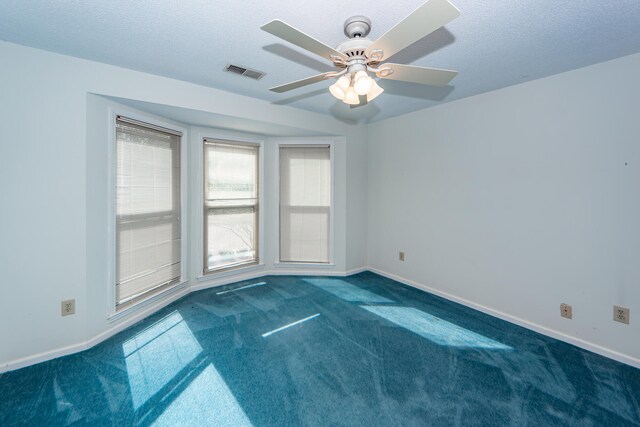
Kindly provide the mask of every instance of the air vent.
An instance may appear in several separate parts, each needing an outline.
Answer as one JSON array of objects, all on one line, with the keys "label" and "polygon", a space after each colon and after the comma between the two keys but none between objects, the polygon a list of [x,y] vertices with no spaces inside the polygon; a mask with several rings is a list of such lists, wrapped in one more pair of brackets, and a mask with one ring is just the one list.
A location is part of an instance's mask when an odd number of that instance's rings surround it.
[{"label": "air vent", "polygon": [[259,71],[231,64],[226,64],[225,71],[233,73],[254,79],[258,80],[262,78],[266,73]]}]

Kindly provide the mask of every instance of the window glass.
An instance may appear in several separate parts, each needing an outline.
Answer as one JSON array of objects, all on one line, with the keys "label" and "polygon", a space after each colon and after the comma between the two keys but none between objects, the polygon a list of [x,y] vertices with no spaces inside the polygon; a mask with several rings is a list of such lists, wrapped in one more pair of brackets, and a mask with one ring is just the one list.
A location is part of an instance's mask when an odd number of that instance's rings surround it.
[{"label": "window glass", "polygon": [[205,140],[205,272],[258,262],[257,242],[258,208],[258,159],[259,147],[255,145],[235,144],[231,142]]}]

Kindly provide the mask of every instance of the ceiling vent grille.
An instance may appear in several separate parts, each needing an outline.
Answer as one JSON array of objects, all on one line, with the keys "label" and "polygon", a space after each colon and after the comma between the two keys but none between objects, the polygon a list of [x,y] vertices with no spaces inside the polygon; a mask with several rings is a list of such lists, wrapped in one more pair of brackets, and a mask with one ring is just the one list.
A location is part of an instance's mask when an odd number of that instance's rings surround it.
[{"label": "ceiling vent grille", "polygon": [[224,70],[228,72],[240,75],[251,78],[257,80],[261,79],[266,73],[256,70],[250,69],[236,65],[231,64],[227,64]]}]

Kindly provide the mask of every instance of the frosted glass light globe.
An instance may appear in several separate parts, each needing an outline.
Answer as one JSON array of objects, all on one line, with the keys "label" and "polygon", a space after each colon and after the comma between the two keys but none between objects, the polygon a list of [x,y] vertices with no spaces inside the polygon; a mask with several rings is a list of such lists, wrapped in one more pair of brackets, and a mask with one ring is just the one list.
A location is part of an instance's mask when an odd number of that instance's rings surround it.
[{"label": "frosted glass light globe", "polygon": [[371,79],[372,81],[372,85],[371,89],[367,95],[367,101],[369,102],[371,101],[381,94],[384,90],[383,88],[379,86],[375,80]]},{"label": "frosted glass light globe", "polygon": [[354,88],[353,87],[349,87],[343,100],[343,102],[344,102],[351,105],[358,105],[360,102],[359,97]]},{"label": "frosted glass light globe", "polygon": [[358,71],[355,76],[355,80],[354,89],[358,95],[365,95],[370,92],[373,85],[373,79],[371,79],[365,71]]},{"label": "frosted glass light globe", "polygon": [[333,96],[340,100],[343,100],[349,87],[350,83],[350,78],[345,75],[339,78],[334,84],[330,86],[329,90]]}]

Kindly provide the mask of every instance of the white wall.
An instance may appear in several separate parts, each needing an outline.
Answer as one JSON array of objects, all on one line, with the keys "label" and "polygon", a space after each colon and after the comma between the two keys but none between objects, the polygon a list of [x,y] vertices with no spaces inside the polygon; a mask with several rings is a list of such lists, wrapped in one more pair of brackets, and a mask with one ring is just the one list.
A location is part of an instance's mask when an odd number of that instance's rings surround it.
[{"label": "white wall", "polygon": [[[542,327],[598,351],[640,366],[640,136],[639,103],[640,95],[640,54],[449,103],[373,124],[368,129],[369,264],[375,268],[512,317],[530,327]],[[612,307],[615,303],[631,309],[631,325],[612,322]],[[573,305],[573,321],[560,318],[559,305],[563,302]],[[406,251],[406,262],[398,262],[398,250]]]},{"label": "white wall", "polygon": [[[340,192],[336,230],[343,234],[337,241],[336,266],[330,274],[343,274],[349,260],[351,267],[364,267],[363,244],[347,247],[344,243],[352,232],[346,228],[347,217],[353,219],[346,206],[347,170],[362,181],[366,174],[362,159],[348,159],[346,144],[353,142],[362,150],[365,133],[328,116],[304,111],[184,82],[11,44],[0,41],[0,160],[0,190],[2,205],[0,212],[0,268],[2,272],[0,325],[0,372],[55,355],[83,348],[135,319],[131,317],[112,322],[107,321],[106,214],[106,152],[108,119],[107,110],[113,102],[90,94],[97,94],[170,106],[194,111],[234,117],[234,128],[244,120],[254,129],[261,123],[268,123],[273,128],[292,128],[312,134],[329,133],[342,136],[337,183]],[[62,318],[60,314],[60,300],[76,299],[76,315]],[[193,192],[196,175],[190,175],[189,194]],[[355,238],[362,236],[362,230],[355,228]],[[190,265],[191,279],[198,266]],[[190,225],[190,238],[198,231]],[[365,207],[351,206],[357,212]],[[201,282],[190,285],[207,286]],[[190,154],[191,167],[195,160]]]},{"label": "white wall", "polygon": [[[260,123],[306,132],[338,135],[336,174],[336,267],[327,274],[339,274],[363,267],[367,261],[371,266],[534,325],[584,341],[637,361],[640,357],[637,316],[640,311],[640,247],[639,134],[637,101],[640,97],[640,54],[436,107],[367,126],[350,126],[332,118],[184,82],[0,42],[0,195],[0,265],[3,279],[0,288],[0,371],[89,345],[135,318],[106,321],[105,209],[107,108],[114,102],[90,94],[99,94],[235,118],[234,127],[246,120],[253,132]],[[611,321],[613,303],[631,308],[631,326]],[[60,318],[60,300],[76,298],[77,315]],[[573,321],[558,318],[560,301],[574,305]],[[189,231],[191,256],[198,228],[193,223],[193,205]],[[209,284],[194,279],[199,265],[189,265],[192,288]],[[266,149],[265,164],[275,161],[274,149]],[[406,250],[407,262],[397,262],[397,250]],[[253,274],[266,272],[275,258],[267,252],[267,267]],[[268,198],[264,204],[272,214],[278,208]],[[193,193],[197,176],[192,173],[188,192]],[[274,176],[265,176],[265,185],[274,186]],[[188,127],[191,144],[198,129]],[[200,161],[190,152],[190,168]]]},{"label": "white wall", "polygon": [[346,236],[346,271],[356,270],[367,263],[367,220],[368,216],[367,205],[367,190],[368,186],[367,179],[367,125],[362,125],[350,127],[347,134],[346,155],[348,162],[346,174],[346,211],[347,215]]}]

